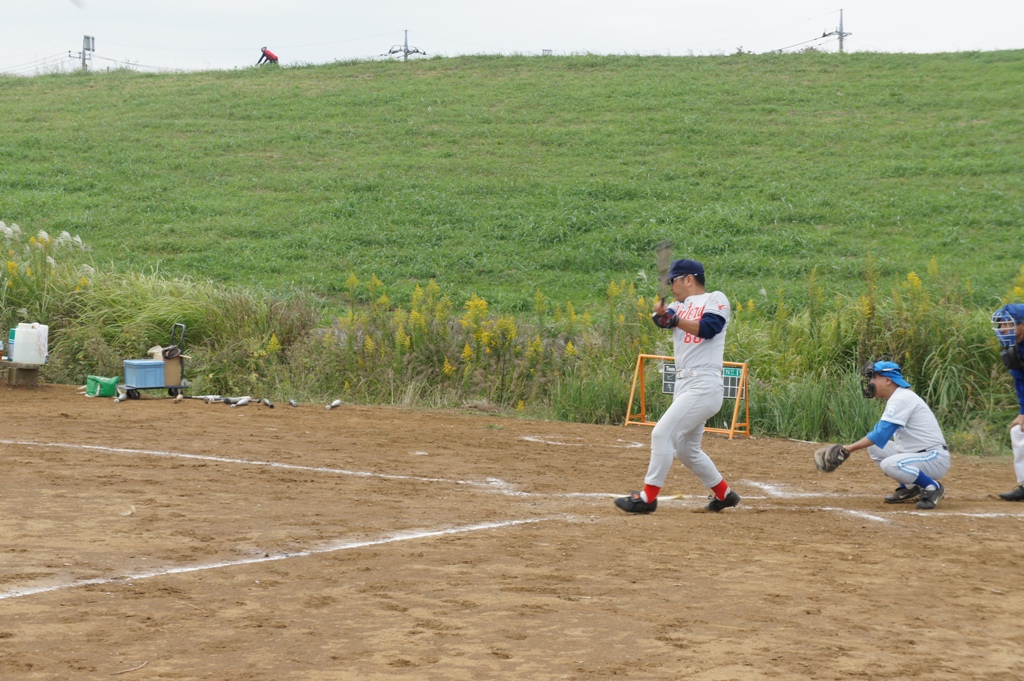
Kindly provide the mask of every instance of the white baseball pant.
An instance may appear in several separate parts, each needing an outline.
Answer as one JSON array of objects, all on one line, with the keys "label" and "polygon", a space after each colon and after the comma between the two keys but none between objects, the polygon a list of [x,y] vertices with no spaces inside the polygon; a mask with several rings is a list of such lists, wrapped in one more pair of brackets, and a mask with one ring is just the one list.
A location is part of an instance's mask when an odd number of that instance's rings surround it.
[{"label": "white baseball pant", "polygon": [[722,405],[724,389],[721,370],[677,370],[674,398],[671,404],[653,429],[651,441],[651,454],[649,466],[644,483],[662,488],[674,458],[678,458],[706,487],[711,488],[724,480],[711,458],[700,448],[706,420],[718,412]]},{"label": "white baseball pant", "polygon": [[1014,468],[1018,484],[1024,485],[1024,431],[1019,424],[1010,429],[1010,433],[1011,443],[1014,460]]},{"label": "white baseball pant", "polygon": [[901,483],[908,485],[914,484],[920,472],[935,480],[939,480],[948,473],[950,466],[950,458],[948,450],[942,448],[921,452],[897,452],[895,442],[889,441],[883,449],[873,445],[868,447],[869,456],[878,464],[885,475]]}]

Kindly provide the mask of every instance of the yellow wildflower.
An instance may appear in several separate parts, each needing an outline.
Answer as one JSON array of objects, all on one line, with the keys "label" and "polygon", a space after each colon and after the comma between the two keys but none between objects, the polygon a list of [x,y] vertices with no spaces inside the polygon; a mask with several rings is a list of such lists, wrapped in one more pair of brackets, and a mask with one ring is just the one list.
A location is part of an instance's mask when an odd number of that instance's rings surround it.
[{"label": "yellow wildflower", "polygon": [[466,312],[460,320],[463,327],[471,331],[475,331],[486,317],[488,309],[488,302],[473,293],[469,301],[465,302],[465,308]]},{"label": "yellow wildflower", "polygon": [[518,330],[514,321],[511,317],[502,317],[494,324],[494,340],[492,341],[495,346],[504,349],[508,349],[516,338]]},{"label": "yellow wildflower", "polygon": [[528,344],[526,355],[527,359],[532,359],[543,355],[544,348],[543,347],[543,342],[539,334]]},{"label": "yellow wildflower", "polygon": [[534,296],[534,307],[537,314],[542,315],[547,311],[547,299],[541,291],[540,289],[537,289]]},{"label": "yellow wildflower", "polygon": [[276,335],[276,333],[272,333],[270,340],[267,347],[267,354],[274,354],[280,351],[282,347]]},{"label": "yellow wildflower", "polygon": [[570,321],[574,323],[578,321],[578,316],[573,305],[571,301],[568,301],[566,305],[566,315]]},{"label": "yellow wildflower", "polygon": [[458,369],[450,363],[446,356],[444,360],[444,365],[442,369],[443,373],[447,376],[453,375]]},{"label": "yellow wildflower", "polygon": [[396,344],[399,349],[409,349],[411,345],[411,340],[409,335],[405,333],[404,329],[402,324],[398,324],[396,332]]},{"label": "yellow wildflower", "polygon": [[441,292],[439,287],[432,278],[428,283],[426,290],[428,301],[433,301],[437,299]]}]

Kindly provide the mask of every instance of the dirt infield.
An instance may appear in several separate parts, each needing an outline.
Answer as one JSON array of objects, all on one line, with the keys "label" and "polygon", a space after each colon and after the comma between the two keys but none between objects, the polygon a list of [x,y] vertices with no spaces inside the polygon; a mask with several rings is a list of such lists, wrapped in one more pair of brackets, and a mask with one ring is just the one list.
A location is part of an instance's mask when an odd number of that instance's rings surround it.
[{"label": "dirt infield", "polygon": [[705,447],[745,501],[720,515],[701,511],[707,493],[680,464],[673,469],[657,514],[631,517],[613,508],[611,496],[638,487],[647,464],[649,429],[500,419],[484,414],[318,405],[231,408],[197,401],[88,399],[61,385],[0,390],[0,553],[0,679],[354,679],[399,677],[434,679],[1022,679],[1024,507],[994,497],[1013,486],[1011,460],[955,456],[946,497],[933,512],[881,503],[893,485],[863,456],[827,476],[813,469],[810,444],[764,439],[734,441],[708,435]]}]

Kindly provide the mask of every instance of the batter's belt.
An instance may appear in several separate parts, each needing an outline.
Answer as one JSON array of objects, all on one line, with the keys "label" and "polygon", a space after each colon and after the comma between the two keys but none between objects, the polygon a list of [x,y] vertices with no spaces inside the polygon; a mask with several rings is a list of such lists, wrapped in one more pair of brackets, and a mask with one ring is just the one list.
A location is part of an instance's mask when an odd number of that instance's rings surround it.
[{"label": "batter's belt", "polygon": [[677,380],[681,378],[687,378],[701,376],[711,376],[722,377],[722,368],[681,368],[677,367],[675,370],[675,375]]}]

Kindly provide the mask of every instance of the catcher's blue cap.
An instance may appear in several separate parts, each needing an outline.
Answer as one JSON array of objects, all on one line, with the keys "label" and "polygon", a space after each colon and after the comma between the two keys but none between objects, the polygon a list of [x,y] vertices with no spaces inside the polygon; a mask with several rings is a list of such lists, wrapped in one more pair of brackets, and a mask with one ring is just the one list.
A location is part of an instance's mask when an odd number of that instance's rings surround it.
[{"label": "catcher's blue cap", "polygon": [[690,275],[704,275],[704,267],[700,262],[689,259],[673,260],[665,280],[670,281],[675,278]]},{"label": "catcher's blue cap", "polygon": [[889,361],[878,361],[873,366],[873,373],[876,375],[881,375],[891,380],[897,385],[904,388],[910,388],[910,384],[903,378],[900,366],[897,363]]}]

